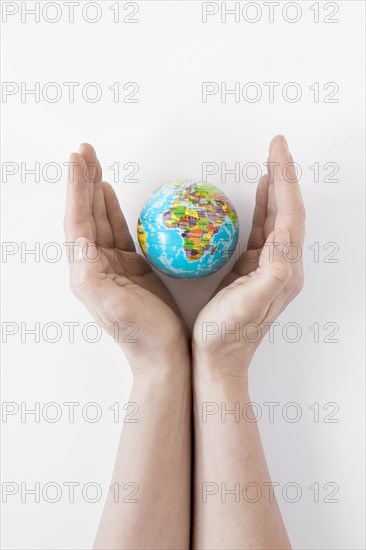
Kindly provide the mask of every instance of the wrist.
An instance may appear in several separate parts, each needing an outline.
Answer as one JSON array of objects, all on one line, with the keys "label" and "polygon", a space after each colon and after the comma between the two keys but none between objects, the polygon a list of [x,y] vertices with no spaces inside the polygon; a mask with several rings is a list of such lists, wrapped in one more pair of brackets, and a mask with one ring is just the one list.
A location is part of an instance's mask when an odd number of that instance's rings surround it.
[{"label": "wrist", "polygon": [[174,346],[166,346],[162,343],[160,346],[146,347],[137,347],[134,349],[127,349],[124,346],[123,350],[129,362],[133,374],[134,380],[138,382],[143,380],[149,383],[165,382],[170,383],[174,380],[183,381],[190,379],[191,373],[191,356],[189,344],[187,339],[177,339]]},{"label": "wrist", "polygon": [[242,383],[247,381],[248,368],[252,357],[252,352],[241,347],[235,346],[221,342],[214,346],[194,341],[192,343],[192,360],[194,376],[196,380],[202,379],[208,382],[219,382],[228,384],[238,382]]}]

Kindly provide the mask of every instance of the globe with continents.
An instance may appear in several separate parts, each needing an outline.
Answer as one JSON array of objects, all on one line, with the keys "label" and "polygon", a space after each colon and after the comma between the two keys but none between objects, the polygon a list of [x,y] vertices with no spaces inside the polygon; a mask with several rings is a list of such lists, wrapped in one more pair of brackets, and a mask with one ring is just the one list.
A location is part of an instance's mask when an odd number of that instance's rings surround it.
[{"label": "globe with continents", "polygon": [[155,190],[146,202],[141,212],[138,222],[138,238],[140,246],[146,258],[155,268],[172,277],[179,278],[200,278],[213,274],[227,262],[235,250],[239,232],[237,214],[233,205],[226,195],[218,188],[213,185],[196,180],[183,178],[163,185]]}]

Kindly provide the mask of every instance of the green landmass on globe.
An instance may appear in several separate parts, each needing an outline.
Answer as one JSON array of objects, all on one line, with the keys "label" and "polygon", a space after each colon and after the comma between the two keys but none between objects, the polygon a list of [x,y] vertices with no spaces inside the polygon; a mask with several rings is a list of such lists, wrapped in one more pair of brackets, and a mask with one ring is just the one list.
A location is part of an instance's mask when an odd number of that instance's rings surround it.
[{"label": "green landmass on globe", "polygon": [[[206,276],[211,274],[224,265],[234,251],[238,236],[238,218],[235,210],[231,202],[221,190],[211,184],[189,179],[180,179],[162,186],[153,193],[144,206],[138,221],[138,237],[141,248],[144,254],[153,265],[162,271],[174,277],[193,278]],[[172,230],[176,232],[170,234]]]},{"label": "green landmass on globe", "polygon": [[[183,230],[181,234],[184,239],[184,243],[183,248],[189,261],[198,261],[206,251],[210,250],[212,237],[217,233],[227,214],[232,221],[235,228],[237,224],[237,215],[222,195],[213,190],[212,186],[208,184],[196,185],[194,184],[186,188],[184,195],[184,204],[181,204],[181,196],[174,201],[170,210],[164,214],[163,218],[167,228],[176,227]],[[211,253],[214,253],[216,247],[211,247]]]}]

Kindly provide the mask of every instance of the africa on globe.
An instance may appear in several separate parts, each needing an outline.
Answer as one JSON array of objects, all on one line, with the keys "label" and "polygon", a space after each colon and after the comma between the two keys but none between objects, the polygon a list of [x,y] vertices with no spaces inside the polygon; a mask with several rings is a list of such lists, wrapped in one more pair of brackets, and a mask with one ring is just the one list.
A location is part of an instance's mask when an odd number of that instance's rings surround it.
[{"label": "africa on globe", "polygon": [[172,277],[189,279],[205,277],[214,273],[222,267],[231,257],[237,244],[239,231],[237,214],[233,205],[226,195],[218,187],[198,180],[181,178],[157,188],[146,202],[139,217],[137,230],[139,243],[146,258],[155,268]]}]

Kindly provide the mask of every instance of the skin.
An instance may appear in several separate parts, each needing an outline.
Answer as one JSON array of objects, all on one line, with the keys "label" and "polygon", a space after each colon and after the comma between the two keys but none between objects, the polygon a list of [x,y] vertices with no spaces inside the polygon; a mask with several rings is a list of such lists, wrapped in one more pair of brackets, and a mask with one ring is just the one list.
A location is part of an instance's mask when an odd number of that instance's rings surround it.
[{"label": "skin", "polygon": [[[74,251],[74,258],[70,258],[70,284],[74,293],[85,305],[93,316],[105,330],[115,337],[115,322],[120,325],[121,337],[119,343],[129,359],[133,372],[138,367],[136,358],[160,359],[161,351],[161,333],[167,338],[163,345],[169,353],[175,347],[175,339],[185,340],[187,334],[185,324],[174,300],[168,290],[143,257],[136,253],[134,244],[114,191],[111,185],[102,181],[102,171],[93,147],[87,143],[80,146],[80,154],[74,153],[69,157],[74,169],[69,172],[64,226],[67,242],[77,243],[68,249]],[[123,333],[123,326],[131,321],[138,325],[138,345],[132,346]]]},{"label": "skin", "polygon": [[[139,404],[139,423],[124,425],[112,480],[123,488],[117,503],[110,491],[96,538],[95,549],[186,549],[190,547],[191,439],[192,435],[191,372],[193,371],[194,470],[193,549],[291,548],[276,500],[262,498],[255,504],[241,500],[237,503],[231,494],[223,504],[219,494],[207,495],[203,503],[203,484],[225,482],[230,489],[238,482],[255,482],[260,485],[270,480],[256,422],[220,422],[220,415],[211,415],[208,422],[202,422],[202,408],[206,402],[227,404],[228,409],[237,402],[249,403],[247,370],[253,355],[269,326],[303,286],[302,261],[293,262],[291,241],[302,247],[304,235],[304,209],[290,154],[284,136],[276,136],[270,146],[268,175],[259,180],[249,248],[239,259],[198,316],[192,333],[192,357],[187,329],[173,298],[143,257],[136,253],[129,231],[112,187],[102,180],[101,168],[92,145],[82,144],[79,153],[72,153],[66,204],[65,231],[67,241],[76,244],[69,258],[71,288],[101,326],[115,338],[119,326],[119,344],[128,358],[133,374],[133,385],[130,401]],[[256,331],[247,331],[246,338],[224,337],[222,328],[232,329],[236,322],[241,330],[254,322]],[[126,482],[138,488],[137,503],[130,503],[123,492]],[[130,323],[138,329],[136,341],[131,343],[125,332]],[[285,165],[290,182],[283,177]],[[258,330],[262,331],[259,339],[254,337]]]},{"label": "skin", "polygon": [[[101,168],[92,145],[82,144],[79,154],[73,153],[70,159],[75,169],[69,173],[64,227],[67,242],[76,243],[75,247],[69,246],[70,285],[74,293],[85,305],[96,321],[115,338],[117,325],[119,329],[119,344],[127,356],[133,375],[133,384],[130,401],[139,406],[138,422],[124,424],[111,485],[119,484],[120,496],[115,503],[115,492],[109,491],[94,547],[102,549],[185,549],[189,547],[190,527],[191,442],[191,379],[190,354],[186,327],[171,295],[143,257],[136,253],[127,225],[112,187],[102,180]],[[139,330],[131,342],[130,331],[124,328],[130,323]],[[130,501],[138,498],[138,503]]]},{"label": "skin", "polygon": [[[268,161],[268,174],[261,178],[257,187],[256,202],[247,250],[234,265],[233,269],[223,280],[215,292],[213,297],[200,312],[196,320],[193,333],[193,346],[196,356],[230,355],[230,361],[225,368],[228,374],[241,374],[247,369],[255,351],[262,340],[270,325],[302,288],[304,279],[302,258],[298,258],[304,239],[305,211],[293,162],[286,140],[283,136],[275,136],[270,145]],[[256,335],[256,329],[238,343],[232,338],[233,342],[223,342],[220,329],[213,337],[208,337],[207,345],[202,345],[202,336],[205,332],[205,323],[213,323],[220,325],[224,323],[229,330],[238,322],[241,330],[249,323],[256,323],[261,329],[262,338],[251,344]],[[237,371],[237,364],[241,365]]]},{"label": "skin", "polygon": [[[248,387],[248,368],[254,353],[267,331],[269,326],[301,289],[303,284],[303,269],[301,260],[295,262],[294,246],[288,247],[288,243],[294,243],[303,248],[305,213],[298,183],[286,141],[283,136],[278,136],[271,141],[268,161],[269,173],[261,179],[258,185],[252,229],[247,252],[240,257],[233,269],[224,279],[213,297],[198,315],[194,328],[192,341],[193,361],[195,453],[193,545],[194,549],[286,549],[291,548],[276,500],[268,496],[270,478],[256,422],[250,422],[246,419],[256,417],[251,409],[246,410],[246,415],[224,415],[224,422],[221,414],[202,415],[210,402],[209,410],[234,410],[236,402],[242,412],[244,404],[251,402]],[[256,500],[256,490],[252,489],[247,498],[243,498],[243,486],[247,483],[258,484],[262,493],[257,502],[247,502],[252,499]],[[240,327],[240,338],[226,333],[236,324]],[[228,494],[225,498],[225,490],[236,488],[241,493],[237,496]],[[206,335],[207,325],[219,329],[214,334]],[[254,329],[242,332],[248,325],[254,323]],[[285,179],[286,166],[290,167]]]}]

